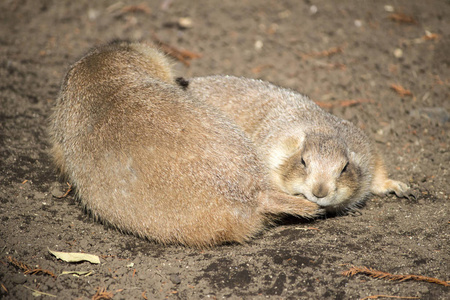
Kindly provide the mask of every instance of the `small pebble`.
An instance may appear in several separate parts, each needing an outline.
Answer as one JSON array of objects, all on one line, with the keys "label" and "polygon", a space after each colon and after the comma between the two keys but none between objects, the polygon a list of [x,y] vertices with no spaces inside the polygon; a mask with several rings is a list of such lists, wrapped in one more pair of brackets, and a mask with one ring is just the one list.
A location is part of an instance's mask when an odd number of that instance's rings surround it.
[{"label": "small pebble", "polygon": [[21,274],[16,274],[18,275],[14,275],[11,277],[11,281],[14,283],[19,284],[23,284],[27,281],[27,277],[25,277],[25,276]]},{"label": "small pebble", "polygon": [[178,25],[182,28],[191,28],[193,26],[193,22],[191,18],[189,18],[185,17],[187,18],[182,18],[178,19]]},{"label": "small pebble", "polygon": [[89,20],[93,21],[97,19],[100,13],[98,10],[90,9],[88,11],[88,16]]},{"label": "small pebble", "polygon": [[181,283],[181,279],[178,275],[174,274],[175,275],[171,275],[170,278],[171,282],[178,285],[179,284]]},{"label": "small pebble", "polygon": [[402,49],[398,48],[394,50],[394,56],[397,58],[401,58],[403,56],[403,52]]},{"label": "small pebble", "polygon": [[61,188],[59,184],[57,185],[53,185],[50,192],[52,193],[50,194],[57,198],[59,198],[63,196],[65,192],[61,190]]},{"label": "small pebble", "polygon": [[362,27],[362,21],[360,20],[354,20],[354,25],[359,28]]},{"label": "small pebble", "polygon": [[254,46],[257,51],[258,49],[258,51],[262,49],[263,45],[263,42],[260,40],[258,40],[256,41]]},{"label": "small pebble", "polygon": [[390,12],[394,12],[394,7],[390,5],[385,5],[384,8],[385,11]]}]

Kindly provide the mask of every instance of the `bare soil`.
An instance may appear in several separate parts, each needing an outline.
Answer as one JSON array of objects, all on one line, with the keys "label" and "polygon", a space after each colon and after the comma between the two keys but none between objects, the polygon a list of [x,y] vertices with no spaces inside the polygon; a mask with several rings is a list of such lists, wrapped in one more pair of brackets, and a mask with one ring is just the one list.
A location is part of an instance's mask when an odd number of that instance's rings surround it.
[{"label": "bare soil", "polygon": [[[113,299],[197,299],[201,298],[260,299],[358,299],[375,295],[414,297],[421,299],[449,299],[449,287],[421,281],[390,281],[359,275],[349,278],[340,274],[352,266],[365,266],[395,274],[414,274],[449,280],[450,248],[449,244],[450,80],[450,2],[441,0],[341,1],[322,0],[250,1],[246,0],[214,1],[209,0],[189,1],[24,1],[4,0],[0,5],[0,299],[35,299],[32,289],[64,299],[91,299],[99,286],[114,294]],[[294,219],[288,219],[246,244],[221,246],[203,251],[179,246],[163,246],[108,228],[92,219],[71,194],[59,199],[68,187],[60,181],[48,155],[49,144],[46,133],[47,120],[58,93],[60,83],[67,67],[92,46],[118,38],[151,42],[154,34],[172,46],[201,54],[202,58],[192,59],[189,67],[179,62],[174,65],[181,77],[223,74],[260,78],[301,92],[326,105],[327,110],[360,126],[374,139],[385,157],[392,177],[409,183],[420,196],[417,200],[372,197],[358,213],[306,222]],[[60,251],[93,253],[101,256],[101,265],[86,263],[71,264],[60,261],[48,253],[47,248]],[[54,272],[58,278],[36,274],[26,274],[8,261],[10,256],[34,269],[38,267]],[[59,275],[64,271],[93,271],[90,276]],[[399,85],[412,94],[401,94],[390,88],[392,84]],[[180,25],[181,17],[193,22],[187,28]]]}]

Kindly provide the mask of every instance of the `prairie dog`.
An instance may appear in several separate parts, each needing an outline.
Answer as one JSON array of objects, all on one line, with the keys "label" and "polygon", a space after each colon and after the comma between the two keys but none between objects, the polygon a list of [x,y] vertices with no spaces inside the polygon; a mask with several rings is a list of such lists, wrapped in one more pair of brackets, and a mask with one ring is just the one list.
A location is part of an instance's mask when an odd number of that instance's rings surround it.
[{"label": "prairie dog", "polygon": [[92,50],[71,66],[65,77],[52,115],[49,131],[53,147],[51,151],[57,165],[64,175],[74,184],[78,199],[98,218],[124,231],[165,244],[176,243],[199,247],[205,247],[226,242],[243,242],[254,236],[278,214],[291,214],[306,217],[314,217],[322,211],[318,205],[307,200],[280,193],[270,186],[265,167],[258,158],[252,143],[239,128],[219,111],[192,98],[175,84],[169,63],[164,56],[156,50],[143,44],[123,42],[116,42]]},{"label": "prairie dog", "polygon": [[364,202],[370,192],[381,195],[393,192],[400,197],[407,197],[413,194],[408,186],[401,182],[389,179],[382,159],[367,136],[350,122],[341,119],[324,111],[307,97],[291,90],[278,87],[264,81],[228,76],[209,76],[189,79],[184,86],[194,96],[222,110],[240,126],[255,144],[261,158],[268,168],[272,182],[283,192],[293,195],[303,195],[309,200],[323,206],[328,212],[341,213],[355,208]]}]

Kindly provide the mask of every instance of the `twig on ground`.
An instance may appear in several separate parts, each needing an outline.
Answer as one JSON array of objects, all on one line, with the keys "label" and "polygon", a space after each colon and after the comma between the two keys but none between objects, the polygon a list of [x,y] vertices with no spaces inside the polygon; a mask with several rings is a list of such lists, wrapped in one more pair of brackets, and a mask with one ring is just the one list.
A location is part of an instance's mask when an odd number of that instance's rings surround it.
[{"label": "twig on ground", "polygon": [[33,289],[24,285],[24,287],[32,291],[33,291],[33,296],[38,297],[43,295],[53,297],[57,298],[56,297],[58,296],[51,294],[47,293],[39,291],[40,290]]},{"label": "twig on ground", "polygon": [[68,185],[68,190],[61,196],[56,197],[57,199],[61,199],[67,197],[68,195],[72,190],[72,185],[68,182],[65,183]]},{"label": "twig on ground", "polygon": [[320,61],[316,61],[316,64],[318,68],[323,68],[329,70],[344,70],[348,67],[344,64],[340,63],[324,63]]},{"label": "twig on ground", "polygon": [[412,24],[417,24],[418,22],[411,16],[401,13],[394,13],[389,16],[389,19],[391,19],[391,20],[399,23]]},{"label": "twig on ground", "polygon": [[159,46],[162,51],[168,55],[169,55],[178,60],[187,66],[190,66],[190,62],[189,60],[197,58],[199,58],[203,55],[200,54],[185,50],[181,50],[164,42],[157,37],[156,34],[153,34],[152,38],[155,43]]},{"label": "twig on ground", "polygon": [[425,32],[427,33],[423,36],[422,37],[423,40],[436,40],[440,39],[441,36],[438,34],[432,33],[428,31]]},{"label": "twig on ground", "polygon": [[305,60],[311,58],[323,57],[327,57],[343,52],[343,47],[339,46],[337,47],[333,47],[327,50],[326,50],[319,52],[304,53],[300,53],[300,57]]},{"label": "twig on ground", "polygon": [[31,269],[28,265],[17,260],[10,256],[9,255],[8,259],[12,265],[24,271],[24,274],[37,275],[48,275],[54,278],[58,277],[52,272],[51,271],[40,268]]},{"label": "twig on ground", "polygon": [[406,96],[413,96],[412,92],[406,89],[400,85],[396,84],[391,84],[390,87],[392,89],[401,96],[403,97]]},{"label": "twig on ground", "polygon": [[258,74],[263,70],[269,68],[273,68],[273,65],[269,64],[263,64],[265,65],[260,65],[255,67],[251,69],[251,72],[254,74]]},{"label": "twig on ground", "polygon": [[386,272],[376,270],[371,268],[365,267],[352,266],[349,270],[342,272],[342,275],[349,277],[351,277],[357,274],[362,274],[367,275],[374,278],[381,279],[385,279],[393,281],[401,281],[399,282],[411,280],[420,281],[424,281],[432,283],[441,284],[439,285],[449,286],[449,282],[444,281],[436,278],[429,277],[418,275],[397,275]]},{"label": "twig on ground", "polygon": [[450,83],[450,81],[448,80],[443,81],[440,77],[439,75],[433,75],[434,80],[435,80],[433,84],[433,88],[436,85],[446,85]]},{"label": "twig on ground", "polygon": [[400,296],[382,295],[373,295],[360,299],[363,300],[370,299],[387,298],[407,299],[419,299],[419,297],[414,297]]},{"label": "twig on ground", "polygon": [[111,292],[106,291],[106,288],[102,288],[98,287],[97,290],[96,294],[90,299],[95,300],[109,300],[113,298],[113,293]]},{"label": "twig on ground", "polygon": [[141,13],[149,14],[151,13],[151,9],[149,8],[147,4],[142,3],[137,5],[132,5],[126,6],[121,9],[121,13],[123,14],[130,13],[134,13],[139,12],[137,13],[143,12]]},{"label": "twig on ground", "polygon": [[145,290],[142,294],[142,298],[146,300],[148,300],[148,298],[146,296],[146,292]]},{"label": "twig on ground", "polygon": [[30,269],[27,265],[23,263],[18,261],[12,257],[10,256],[7,257],[11,264],[12,264],[18,268],[23,270],[25,271]]}]

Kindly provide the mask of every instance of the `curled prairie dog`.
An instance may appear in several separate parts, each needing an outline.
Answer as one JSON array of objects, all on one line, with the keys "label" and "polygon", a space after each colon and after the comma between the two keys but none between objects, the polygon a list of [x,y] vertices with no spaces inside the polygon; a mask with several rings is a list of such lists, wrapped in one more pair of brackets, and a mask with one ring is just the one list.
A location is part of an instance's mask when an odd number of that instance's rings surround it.
[{"label": "curled prairie dog", "polygon": [[328,212],[339,213],[353,209],[363,203],[370,192],[379,195],[393,192],[400,197],[407,197],[413,194],[408,186],[401,182],[389,179],[382,160],[369,139],[363,132],[351,123],[328,113],[323,110],[307,97],[291,90],[281,88],[263,81],[229,76],[210,76],[189,79],[185,84],[185,89],[194,96],[222,110],[242,128],[255,144],[261,158],[269,169],[271,180],[281,191],[294,195],[303,195],[309,200],[325,207]]},{"label": "curled prairie dog", "polygon": [[192,98],[175,84],[169,63],[161,53],[147,45],[135,43],[115,42],[92,50],[71,66],[65,77],[52,115],[49,131],[53,146],[51,151],[57,165],[64,175],[75,185],[78,199],[98,218],[124,231],[163,243],[178,243],[192,246],[203,247],[228,242],[243,242],[253,237],[279,214],[292,214],[305,217],[317,216],[321,211],[318,205],[305,199],[283,194],[273,189],[269,183],[265,167],[258,158],[254,146],[241,130],[221,112]]}]

